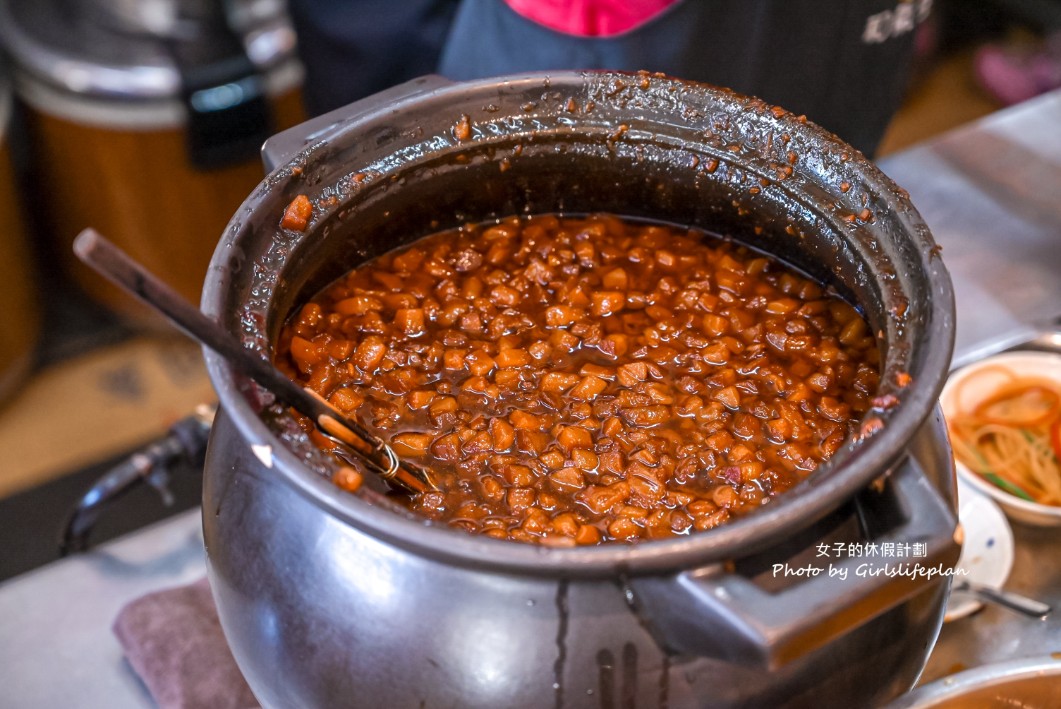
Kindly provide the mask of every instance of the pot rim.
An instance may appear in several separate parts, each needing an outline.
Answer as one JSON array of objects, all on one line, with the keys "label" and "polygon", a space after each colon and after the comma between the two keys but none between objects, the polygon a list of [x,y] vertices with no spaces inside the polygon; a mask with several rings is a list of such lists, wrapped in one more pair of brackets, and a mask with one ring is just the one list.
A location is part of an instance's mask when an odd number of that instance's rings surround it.
[{"label": "pot rim", "polygon": [[[948,371],[954,335],[953,294],[951,283],[927,227],[904,192],[858,151],[803,117],[773,110],[763,103],[717,87],[654,75],[652,83],[674,84],[703,93],[706,100],[730,109],[747,110],[751,105],[792,134],[808,136],[816,145],[845,153],[845,167],[874,187],[891,212],[901,215],[907,233],[916,243],[931,300],[927,316],[934,344],[926,349],[914,340],[908,358],[914,385],[904,390],[900,405],[880,414],[887,424],[852,446],[840,467],[826,461],[812,476],[755,512],[704,533],[634,544],[609,544],[592,547],[558,548],[512,542],[471,534],[375,504],[369,496],[348,494],[305,465],[260,418],[240,389],[239,380],[224,359],[204,348],[208,370],[222,407],[260,460],[315,505],[341,521],[382,540],[436,559],[471,567],[541,575],[595,576],[683,569],[741,557],[763,549],[779,537],[817,521],[891,469],[935,405]],[[279,190],[302,172],[302,166],[327,153],[329,144],[377,120],[386,120],[428,98],[434,102],[473,95],[496,96],[501,85],[510,90],[526,87],[574,88],[603,77],[641,77],[620,72],[582,72],[569,71],[507,76],[440,86],[405,97],[387,96],[390,100],[344,121],[330,134],[269,174],[238,210],[215,251],[204,288],[202,310],[224,324],[231,257],[244,258],[241,239],[253,237],[248,222],[270,190]]]}]

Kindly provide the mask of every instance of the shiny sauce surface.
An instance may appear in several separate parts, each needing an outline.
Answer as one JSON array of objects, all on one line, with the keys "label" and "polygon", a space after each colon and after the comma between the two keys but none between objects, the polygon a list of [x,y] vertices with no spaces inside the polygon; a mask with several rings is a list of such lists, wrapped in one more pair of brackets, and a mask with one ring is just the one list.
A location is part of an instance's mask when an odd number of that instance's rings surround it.
[{"label": "shiny sauce surface", "polygon": [[[776,260],[704,232],[601,215],[579,218],[544,215],[471,225],[428,237],[374,259],[338,280],[300,309],[281,331],[277,362],[282,369],[391,442],[395,452],[434,470],[443,488],[406,499],[413,511],[474,533],[518,541],[568,546],[671,537],[714,527],[752,511],[799,482],[837,450],[869,407],[878,385],[878,348],[865,322],[852,306]],[[305,423],[317,445],[330,446]]]}]

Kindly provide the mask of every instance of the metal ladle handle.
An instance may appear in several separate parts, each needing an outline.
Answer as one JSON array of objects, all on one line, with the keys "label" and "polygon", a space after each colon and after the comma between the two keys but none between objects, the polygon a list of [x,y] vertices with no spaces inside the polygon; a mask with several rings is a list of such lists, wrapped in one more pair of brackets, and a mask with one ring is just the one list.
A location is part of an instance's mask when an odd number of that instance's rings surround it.
[{"label": "metal ladle handle", "polygon": [[387,443],[331,406],[326,400],[303,388],[286,376],[268,361],[256,355],[131,257],[93,229],[86,229],[74,240],[73,251],[83,262],[164,316],[189,336],[218,353],[239,370],[285,403],[312,419],[322,431],[365,463],[368,468],[385,479],[412,493],[439,489],[427,469],[399,459]]},{"label": "metal ladle handle", "polygon": [[953,586],[952,593],[968,593],[980,600],[1001,606],[1018,613],[1034,618],[1042,618],[1052,612],[1052,606],[1037,600],[1009,591],[998,589],[968,581],[961,581]]}]

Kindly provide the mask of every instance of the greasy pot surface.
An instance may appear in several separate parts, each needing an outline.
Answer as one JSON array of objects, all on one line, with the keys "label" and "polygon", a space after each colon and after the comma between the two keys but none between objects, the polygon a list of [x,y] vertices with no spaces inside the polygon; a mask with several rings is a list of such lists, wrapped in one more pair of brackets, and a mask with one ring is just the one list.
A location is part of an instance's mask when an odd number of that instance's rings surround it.
[{"label": "greasy pot surface", "polygon": [[[749,242],[830,283],[862,305],[885,355],[881,392],[899,403],[870,415],[863,440],[850,443],[805,482],[757,512],[709,533],[630,546],[554,550],[473,536],[415,518],[371,489],[348,496],[319,473],[320,457],[283,415],[267,425],[259,415],[262,396],[208,352],[208,365],[224,409],[213,435],[206,473],[204,524],[212,581],[226,635],[251,685],[266,705],[596,706],[848,705],[891,697],[913,683],[939,627],[947,581],[877,578],[843,582],[826,576],[779,585],[768,577],[772,562],[813,558],[816,543],[866,540],[925,543],[924,564],[950,566],[955,560],[952,469],[940,419],[930,415],[947,369],[953,334],[951,286],[924,224],[901,190],[849,147],[798,117],[712,87],[648,76],[563,73],[452,85],[430,76],[312,121],[267,143],[264,156],[278,167],[235,215],[211,265],[203,300],[205,311],[267,354],[282,320],[317,288],[368,258],[442,228],[517,213],[605,211],[695,225]],[[295,234],[277,228],[284,207],[299,193],[319,204],[309,230]],[[888,472],[884,486],[866,487]]]},{"label": "greasy pot surface", "polygon": [[[948,586],[940,581],[828,644],[773,669],[751,660],[730,661],[667,650],[641,592],[643,579],[570,579],[478,571],[414,554],[361,533],[297,495],[243,443],[231,419],[222,412],[215,425],[205,482],[203,515],[211,585],[228,642],[247,681],[264,707],[484,707],[547,707],[613,709],[620,707],[873,707],[907,690],[917,678],[940,629]],[[951,494],[948,451],[939,445],[943,422],[937,417],[916,440],[934,486]],[[849,514],[822,526],[815,543],[844,543],[863,539]],[[798,558],[782,556],[771,558],[802,566],[815,556],[813,542]],[[704,611],[683,619],[682,636],[693,636]],[[721,631],[716,636],[719,651],[736,643]],[[835,607],[841,598],[824,598],[821,605]],[[681,575],[661,577],[661,582],[672,583]]]},{"label": "greasy pot surface", "polygon": [[[337,493],[302,464],[313,452],[285,450],[255,413],[226,365],[207,352],[211,374],[221,399],[248,441],[269,447],[279,473],[331,514],[385,539],[464,564],[599,574],[621,567],[636,571],[720,560],[767,546],[781,530],[804,526],[837,507],[889,467],[934,405],[947,370],[953,337],[953,299],[949,281],[927,229],[902,191],[850,147],[803,119],[729,92],[669,79],[602,73],[570,73],[453,85],[428,77],[420,87],[407,85],[315,121],[266,143],[267,158],[300,146],[315,128],[309,146],[268,177],[237,213],[215,255],[204,292],[203,309],[267,352],[282,319],[307,295],[363,260],[432,231],[512,213],[606,211],[694,224],[742,239],[834,284],[864,306],[870,326],[878,333],[885,359],[881,395],[893,394],[901,404],[870,416],[884,422],[864,441],[849,444],[807,481],[753,515],[707,534],[635,547],[611,546],[581,549],[498,548],[497,542],[428,526],[365,494],[360,499]],[[335,200],[304,234],[280,231],[276,226],[285,205],[299,193]],[[470,118],[472,138],[459,141],[453,129],[464,114]],[[907,373],[914,384],[901,386]]]}]

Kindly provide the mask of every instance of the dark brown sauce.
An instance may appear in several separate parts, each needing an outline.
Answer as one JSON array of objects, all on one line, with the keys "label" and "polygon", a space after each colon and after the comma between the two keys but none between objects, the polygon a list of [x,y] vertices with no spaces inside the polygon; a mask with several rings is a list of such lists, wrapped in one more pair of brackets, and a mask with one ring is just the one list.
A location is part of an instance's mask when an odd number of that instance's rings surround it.
[{"label": "dark brown sauce", "polygon": [[278,364],[344,411],[358,416],[392,444],[398,454],[431,467],[442,481],[442,491],[417,495],[408,504],[418,513],[479,534],[562,546],[674,536],[711,528],[753,510],[797,483],[835,452],[868,408],[878,385],[878,351],[864,321],[852,307],[794,270],[746,247],[698,231],[602,216],[512,218],[434,235],[368,262],[327,288],[285,325],[278,344]]}]

